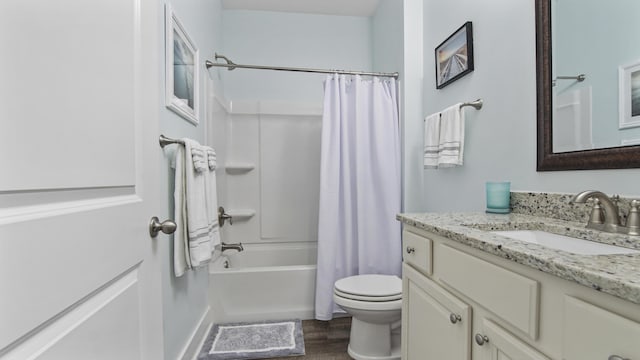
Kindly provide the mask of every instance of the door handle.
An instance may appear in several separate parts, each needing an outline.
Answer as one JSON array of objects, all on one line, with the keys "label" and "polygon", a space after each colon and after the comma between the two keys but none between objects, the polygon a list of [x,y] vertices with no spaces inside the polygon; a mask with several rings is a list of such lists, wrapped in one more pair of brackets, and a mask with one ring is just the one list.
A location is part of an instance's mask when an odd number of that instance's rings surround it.
[{"label": "door handle", "polygon": [[156,237],[160,231],[166,234],[170,234],[174,233],[177,227],[176,223],[171,220],[166,220],[160,223],[158,217],[153,216],[149,223],[149,233],[152,238]]}]

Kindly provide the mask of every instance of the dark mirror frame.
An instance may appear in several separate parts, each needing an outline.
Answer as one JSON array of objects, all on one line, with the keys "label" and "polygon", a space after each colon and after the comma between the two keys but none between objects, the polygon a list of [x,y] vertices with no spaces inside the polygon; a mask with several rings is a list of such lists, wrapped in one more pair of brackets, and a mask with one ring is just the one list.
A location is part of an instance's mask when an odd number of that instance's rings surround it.
[{"label": "dark mirror frame", "polygon": [[552,59],[551,34],[551,0],[535,0],[536,22],[536,50],[537,82],[537,171],[581,170],[596,169],[609,169],[636,168],[640,167],[640,146],[630,146],[559,153],[553,153],[552,146],[552,98],[553,94],[551,73]]}]

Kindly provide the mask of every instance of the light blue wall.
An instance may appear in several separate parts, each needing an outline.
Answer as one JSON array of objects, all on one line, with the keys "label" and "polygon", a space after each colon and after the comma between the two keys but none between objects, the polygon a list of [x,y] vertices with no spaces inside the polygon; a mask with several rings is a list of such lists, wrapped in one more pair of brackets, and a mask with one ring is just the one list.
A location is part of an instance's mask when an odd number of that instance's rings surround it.
[{"label": "light blue wall", "polygon": [[[226,10],[223,14],[224,40],[224,51],[216,49],[238,64],[245,64],[359,70],[372,70],[372,59],[371,20],[366,17],[340,16],[235,10]],[[311,103],[321,103],[323,95],[323,81],[327,75],[271,71],[263,70],[237,69],[230,72],[226,70],[218,70],[222,75],[227,98],[232,101],[244,100],[251,101],[281,101]]]},{"label": "light blue wall", "polygon": [[423,102],[424,80],[423,57],[424,42],[423,35],[423,0],[403,0],[403,62],[401,83],[402,87],[401,96],[403,105],[401,110],[403,142],[403,211],[408,212],[422,211],[425,207],[425,191],[422,185],[424,176],[421,165],[423,144],[421,134],[423,130],[423,124],[420,120],[423,116]]},{"label": "light blue wall", "polygon": [[640,45],[638,45],[638,34],[640,34],[640,22],[637,18],[640,13],[640,2],[635,0],[599,1],[570,0],[555,0],[554,40],[558,41],[554,48],[553,60],[555,64],[556,75],[575,75],[583,73],[587,75],[585,81],[580,83],[572,81],[559,81],[555,89],[559,92],[593,86],[593,138],[595,147],[607,147],[620,145],[622,139],[640,139],[640,128],[619,129],[618,98],[618,67],[623,66],[640,61]]},{"label": "light blue wall", "polygon": [[373,51],[372,55],[373,71],[382,72],[401,72],[404,58],[403,49],[403,2],[396,0],[381,0],[377,10],[372,19],[372,31]]},{"label": "light blue wall", "polygon": [[400,105],[401,111],[402,156],[403,190],[402,205],[403,211],[415,211],[421,208],[424,200],[421,191],[422,175],[420,167],[408,166],[420,158],[421,140],[404,135],[421,131],[421,124],[406,120],[422,117],[422,0],[382,0],[376,12],[372,18],[373,28],[373,65],[374,71],[387,72],[399,72]]},{"label": "light blue wall", "polygon": [[[637,186],[640,175],[639,169],[617,170],[536,172],[536,84],[534,2],[530,0],[493,0],[480,2],[476,0],[425,0],[424,5],[424,115],[437,111],[455,103],[484,98],[485,105],[482,110],[466,109],[467,119],[464,166],[460,168],[437,170],[424,170],[424,181],[421,189],[415,188],[407,189],[409,194],[420,194],[423,190],[426,198],[421,210],[434,211],[481,211],[485,208],[484,183],[490,180],[511,180],[512,190],[526,191],[574,193],[590,188],[637,197],[640,193]],[[475,71],[439,91],[435,89],[434,48],[466,21],[472,21],[474,33]],[[422,133],[406,132],[407,141],[416,142]],[[422,117],[406,120],[416,126],[422,122]],[[423,167],[417,161],[409,166]]]},{"label": "light blue wall", "polygon": [[[180,278],[174,278],[172,265],[173,249],[173,237],[159,237],[158,243],[160,256],[163,262],[162,272],[165,359],[178,359],[193,333],[208,306],[207,294],[208,288],[208,270],[204,268],[188,272]],[[200,51],[200,64],[204,63],[205,58],[209,58],[213,52],[221,46],[221,6],[219,0],[170,0],[173,10]],[[160,132],[172,138],[190,137],[202,143],[204,139],[204,117],[197,127],[163,106],[165,93],[163,88],[157,90],[161,105],[160,116]],[[166,154],[162,164],[161,193],[165,195],[163,214],[157,215],[162,218],[173,218],[173,171],[170,167],[170,155]],[[200,80],[200,113],[204,114],[205,95],[204,90],[204,79],[208,74],[201,64]],[[162,45],[158,56],[162,64],[159,78],[164,79],[164,45]],[[164,17],[160,22],[158,31],[164,34]],[[216,80],[217,91],[221,91],[221,84]]]}]

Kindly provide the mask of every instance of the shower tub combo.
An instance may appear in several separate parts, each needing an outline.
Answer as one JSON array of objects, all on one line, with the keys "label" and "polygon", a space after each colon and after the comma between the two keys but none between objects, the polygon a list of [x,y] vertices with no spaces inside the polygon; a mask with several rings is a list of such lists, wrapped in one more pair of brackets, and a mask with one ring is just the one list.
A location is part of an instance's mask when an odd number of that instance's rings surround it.
[{"label": "shower tub combo", "polygon": [[209,271],[210,280],[209,291],[210,302],[215,323],[292,319],[313,319],[314,315],[317,243],[278,243],[276,244],[244,244],[244,252],[227,251],[210,264]]}]

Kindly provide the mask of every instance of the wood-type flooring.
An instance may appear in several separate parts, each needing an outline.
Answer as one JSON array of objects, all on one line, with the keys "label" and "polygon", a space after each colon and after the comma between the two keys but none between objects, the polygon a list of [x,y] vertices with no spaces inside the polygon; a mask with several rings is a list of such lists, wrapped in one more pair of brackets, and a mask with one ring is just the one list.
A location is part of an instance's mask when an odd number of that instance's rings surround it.
[{"label": "wood-type flooring", "polygon": [[306,360],[351,360],[347,353],[349,338],[351,321],[351,317],[335,318],[330,321],[306,320],[302,321],[306,354],[302,356],[274,358],[270,360],[291,360],[295,359]]}]

